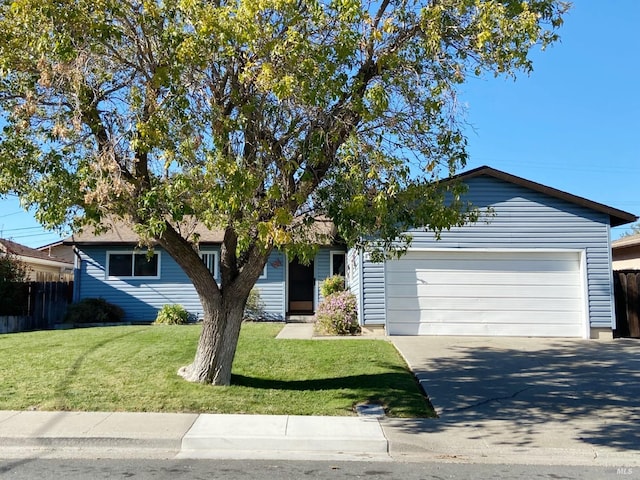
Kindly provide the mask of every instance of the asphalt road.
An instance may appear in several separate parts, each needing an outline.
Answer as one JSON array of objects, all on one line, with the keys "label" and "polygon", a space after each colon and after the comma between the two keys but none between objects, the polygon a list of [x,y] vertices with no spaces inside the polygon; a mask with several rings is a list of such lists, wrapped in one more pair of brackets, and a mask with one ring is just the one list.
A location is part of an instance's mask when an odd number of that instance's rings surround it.
[{"label": "asphalt road", "polygon": [[229,480],[248,479],[260,480],[265,479],[291,480],[310,479],[335,479],[339,478],[377,480],[429,480],[458,479],[462,480],[495,479],[508,479],[599,480],[614,479],[623,480],[640,478],[640,469],[621,466],[604,467],[546,466],[437,463],[359,462],[275,461],[180,460],[97,459],[31,459],[0,460],[0,477],[14,480],[33,479],[45,480],[58,479],[72,480],[101,479],[134,479],[138,480],[157,479],[177,480],[184,479],[204,480],[221,479]]}]

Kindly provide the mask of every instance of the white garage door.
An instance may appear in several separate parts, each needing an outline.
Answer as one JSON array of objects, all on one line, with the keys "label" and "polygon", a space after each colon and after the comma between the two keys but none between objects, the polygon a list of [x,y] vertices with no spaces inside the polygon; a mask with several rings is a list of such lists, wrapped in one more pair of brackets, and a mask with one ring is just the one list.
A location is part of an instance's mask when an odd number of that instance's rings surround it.
[{"label": "white garage door", "polygon": [[584,305],[584,291],[579,252],[550,252],[410,251],[400,259],[387,262],[385,272],[387,332],[391,335],[484,335],[517,336],[585,337],[586,328]]}]

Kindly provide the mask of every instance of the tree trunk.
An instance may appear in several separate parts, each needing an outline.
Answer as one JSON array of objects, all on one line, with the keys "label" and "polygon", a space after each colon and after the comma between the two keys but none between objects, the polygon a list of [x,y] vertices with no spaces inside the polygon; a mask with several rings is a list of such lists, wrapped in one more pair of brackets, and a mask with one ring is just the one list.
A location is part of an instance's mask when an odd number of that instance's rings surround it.
[{"label": "tree trunk", "polygon": [[221,272],[223,283],[221,289],[190,243],[179,235],[169,223],[159,241],[182,268],[192,282],[198,294],[203,310],[203,325],[194,360],[191,364],[180,368],[177,373],[187,381],[225,386],[230,384],[232,365],[236,350],[245,307],[251,289],[255,284],[263,269],[272,248],[260,249],[254,246],[248,249],[242,271],[238,268],[236,255],[237,239],[234,232],[227,230],[221,250]]},{"label": "tree trunk", "polygon": [[178,374],[188,381],[200,383],[206,383],[221,386],[230,385],[232,365],[236,350],[246,302],[246,298],[227,298],[223,295],[219,306],[216,301],[203,300],[204,313],[202,329],[193,363],[179,369]]}]

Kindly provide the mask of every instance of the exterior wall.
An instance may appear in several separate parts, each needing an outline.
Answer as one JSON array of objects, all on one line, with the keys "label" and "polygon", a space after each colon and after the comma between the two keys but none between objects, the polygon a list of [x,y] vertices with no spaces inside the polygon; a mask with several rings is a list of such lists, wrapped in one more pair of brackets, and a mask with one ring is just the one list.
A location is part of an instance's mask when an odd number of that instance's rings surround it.
[{"label": "exterior wall", "polygon": [[[153,321],[159,309],[165,304],[181,304],[192,314],[202,317],[202,309],[196,292],[187,276],[169,255],[159,247],[155,250],[159,255],[159,279],[136,278],[116,279],[107,278],[105,271],[107,252],[123,251],[128,252],[132,251],[132,247],[106,247],[102,246],[88,247],[84,246],[80,252],[82,261],[76,275],[75,300],[99,297],[124,308],[126,321]],[[266,278],[257,280],[256,288],[260,290],[260,297],[265,307],[266,317],[271,320],[284,320],[284,286],[285,270],[284,255],[280,252],[274,252],[267,263],[267,271]],[[217,247],[203,249],[203,252],[220,251]]]},{"label": "exterior wall", "polygon": [[155,251],[159,253],[159,279],[138,279],[134,278],[118,279],[107,278],[106,271],[107,251],[112,252],[122,251],[131,253],[132,247],[111,247],[97,246],[95,247],[83,247],[80,253],[82,259],[79,271],[80,277],[77,294],[79,299],[100,297],[123,308],[125,312],[124,321],[154,321],[158,310],[165,304],[179,303],[192,314],[202,316],[202,311],[197,295],[188,278],[168,254],[159,247]]},{"label": "exterior wall", "polygon": [[636,245],[623,248],[615,248],[612,253],[613,259],[612,266],[613,264],[613,270],[640,270],[640,245]]},{"label": "exterior wall", "polygon": [[[605,214],[501,180],[486,176],[478,176],[467,181],[469,188],[465,198],[480,208],[492,207],[494,215],[474,224],[453,228],[449,231],[442,232],[441,240],[437,241],[432,233],[418,230],[412,231],[413,239],[412,248],[427,248],[570,249],[585,251],[589,319],[591,328],[611,328],[613,320],[611,260],[609,236],[609,217]],[[363,302],[364,324],[378,324],[385,321],[384,294],[384,265],[366,262],[363,266],[365,296]]]},{"label": "exterior wall", "polygon": [[318,304],[323,300],[323,296],[320,290],[323,281],[327,278],[331,276],[331,262],[332,258],[331,255],[335,252],[346,253],[344,249],[340,247],[321,247],[316,255],[314,262],[314,275],[316,280],[314,290],[314,307],[317,308]]},{"label": "exterior wall", "polygon": [[367,253],[363,254],[362,275],[362,288],[363,292],[362,299],[363,304],[362,308],[364,321],[363,324],[368,325],[384,325],[386,321],[385,286],[384,267],[384,263],[375,263],[370,261]]},{"label": "exterior wall", "polygon": [[[105,273],[107,257],[107,252],[132,252],[132,247],[83,246],[80,252],[82,262],[76,272],[75,299],[99,297],[124,308],[126,321],[153,321],[159,309],[165,304],[181,303],[191,314],[202,317],[202,309],[197,295],[189,279],[168,253],[159,248],[154,249],[159,253],[159,278],[137,278],[116,279],[108,278]],[[284,321],[286,313],[286,267],[287,263],[285,255],[279,251],[273,251],[266,265],[266,276],[258,280],[255,287],[260,292],[260,299],[264,307],[265,319],[273,321]],[[314,303],[316,307],[321,298],[319,289],[320,283],[330,275],[331,252],[342,250],[339,248],[322,247],[314,260],[314,272],[316,280],[314,290]],[[220,252],[218,247],[202,248],[203,252]]]},{"label": "exterior wall", "polygon": [[69,276],[65,274],[60,267],[50,266],[32,263],[23,260],[26,266],[28,281],[41,282],[49,282],[68,281],[73,279],[67,277]]},{"label": "exterior wall", "polygon": [[266,319],[276,321],[282,321],[285,319],[286,305],[285,285],[286,269],[286,264],[285,255],[279,251],[274,251],[270,256],[266,266],[266,278],[262,278],[257,281],[255,287],[260,293],[260,298],[265,308],[265,315]]}]

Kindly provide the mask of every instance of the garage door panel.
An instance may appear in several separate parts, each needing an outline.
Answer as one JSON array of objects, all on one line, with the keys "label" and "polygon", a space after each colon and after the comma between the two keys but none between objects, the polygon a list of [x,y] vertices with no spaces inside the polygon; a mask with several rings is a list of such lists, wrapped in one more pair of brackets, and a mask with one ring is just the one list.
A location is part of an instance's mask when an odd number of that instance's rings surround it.
[{"label": "garage door panel", "polygon": [[389,335],[440,335],[463,336],[518,336],[541,337],[570,337],[575,336],[573,325],[546,325],[543,333],[540,329],[529,329],[527,333],[523,333],[523,329],[517,325],[485,323],[483,324],[463,324],[451,323],[447,324],[421,323],[401,323],[393,325],[393,329],[389,331]]},{"label": "garage door panel", "polygon": [[429,315],[427,319],[418,311],[414,310],[410,311],[402,310],[388,310],[396,319],[391,323],[452,323],[469,324],[480,323],[513,324],[528,328],[557,324],[568,325],[572,325],[570,312],[551,311],[525,312],[512,312],[496,310],[467,310],[462,314],[452,314],[450,310],[433,310],[429,311]]},{"label": "garage door panel", "polygon": [[514,275],[519,275],[518,284],[523,285],[565,285],[573,281],[575,277],[575,273],[541,272],[524,272],[520,273],[510,272],[497,273],[477,272],[425,271],[402,274],[387,271],[387,275],[394,276],[393,285],[407,285],[411,286],[419,284],[461,285],[470,284],[481,284],[512,285],[514,280]]},{"label": "garage door panel", "polygon": [[393,261],[388,264],[387,271],[400,273],[446,271],[452,271],[460,273],[489,272],[565,272],[574,270],[577,259],[564,259],[510,260],[492,258],[471,260],[467,259],[463,260],[452,258],[426,261],[408,258],[397,261]]},{"label": "garage door panel", "polygon": [[447,252],[410,252],[402,259],[387,262],[385,269],[387,321],[389,334],[492,335],[548,336],[582,336],[585,330],[584,313],[584,289],[581,276],[580,257],[577,252],[486,252],[473,251]]},{"label": "garage door panel", "polygon": [[[472,298],[462,302],[460,298],[450,297],[420,298],[408,301],[403,298],[389,298],[388,305],[389,310],[408,311],[413,310],[426,311],[453,310],[463,312],[480,310],[484,311],[531,312],[544,312],[548,311],[545,307],[548,299],[541,297],[525,298],[517,297],[511,298],[483,297]],[[553,304],[554,311],[567,312],[576,312],[576,300],[571,298],[555,298]]]},{"label": "garage door panel", "polygon": [[[423,298],[461,298],[474,297],[485,298],[490,297],[495,299],[496,289],[494,285],[477,285],[461,284],[455,287],[448,285],[423,284],[410,286],[404,285],[390,285],[387,294],[389,301],[397,300],[406,305],[406,299]],[[500,289],[500,298],[523,298],[532,297],[535,289],[535,295],[540,298],[558,298],[581,299],[581,290],[580,286],[552,285],[503,285]]]}]

